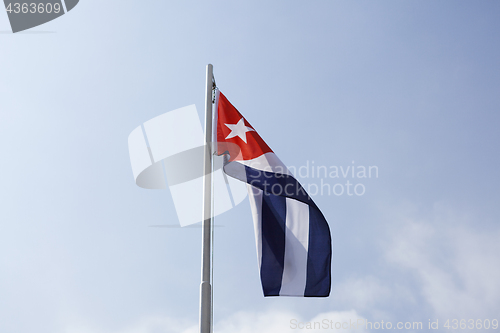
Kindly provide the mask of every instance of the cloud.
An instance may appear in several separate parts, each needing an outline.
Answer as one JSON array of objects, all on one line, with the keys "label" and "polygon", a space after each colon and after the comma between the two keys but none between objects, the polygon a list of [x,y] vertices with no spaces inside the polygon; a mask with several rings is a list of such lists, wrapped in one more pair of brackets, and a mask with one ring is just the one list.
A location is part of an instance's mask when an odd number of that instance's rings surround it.
[{"label": "cloud", "polygon": [[265,333],[306,332],[323,332],[329,329],[334,329],[335,325],[344,325],[343,332],[364,332],[364,325],[358,328],[357,325],[364,323],[363,319],[358,315],[356,311],[352,310],[351,311],[331,312],[321,313],[312,318],[306,319],[295,313],[282,311],[271,311],[262,313],[240,312],[233,315],[217,324],[214,331],[222,333],[250,333],[254,332]]},{"label": "cloud", "polygon": [[413,205],[391,209],[385,217],[386,224],[381,226],[381,230],[386,230],[378,235],[382,251],[377,268],[365,271],[363,275],[351,275],[343,281],[332,286],[335,303],[345,307],[354,309],[369,319],[393,321],[416,320],[426,322],[429,318],[452,319],[490,319],[496,317],[500,306],[500,249],[500,230],[482,230],[477,227],[479,221],[473,216],[461,213],[459,209],[436,204],[430,211],[424,211]]},{"label": "cloud", "polygon": [[[393,327],[399,322],[407,323],[417,321],[426,326],[428,319],[467,319],[494,319],[500,307],[500,268],[498,264],[500,260],[500,230],[483,231],[477,228],[473,217],[465,217],[456,210],[437,205],[429,212],[422,213],[413,207],[401,209],[392,209],[386,225],[380,228],[386,231],[379,236],[382,249],[379,269],[365,272],[362,276],[352,276],[332,286],[332,308],[354,310],[325,312],[309,317],[291,310],[250,311],[236,312],[215,322],[214,333],[249,333],[322,332],[335,329],[335,325],[343,326],[342,332],[365,332],[365,326],[353,328],[352,324],[366,318],[371,322],[391,322]],[[147,316],[120,330],[108,331],[73,326],[64,333],[198,333],[198,323],[168,316]]]},{"label": "cloud", "polygon": [[435,315],[441,318],[475,319],[480,318],[491,318],[496,315],[500,305],[500,268],[498,264],[500,260],[500,234],[499,230],[491,231],[481,231],[474,228],[474,219],[466,218],[446,207],[436,206],[432,212],[424,217],[408,216],[402,217],[398,226],[391,231],[391,239],[385,249],[385,256],[389,263],[397,266],[414,274],[420,287],[420,293],[424,300],[433,310]]},{"label": "cloud", "polygon": [[362,313],[369,315],[373,318],[380,318],[386,320],[395,320],[394,314],[390,311],[396,306],[404,302],[408,302],[413,304],[416,302],[410,290],[395,281],[385,281],[380,278],[373,275],[368,275],[358,278],[350,278],[339,284],[333,286],[332,294],[338,304],[342,304]]},{"label": "cloud", "polygon": [[[343,325],[342,332],[348,333],[355,332],[365,333],[364,324],[364,319],[358,315],[356,311],[327,312],[319,314],[313,318],[305,319],[296,313],[286,311],[274,310],[276,311],[258,312],[238,312],[217,322],[214,327],[214,332],[221,333],[252,333],[256,332],[263,333],[318,332],[323,332],[327,330],[335,329],[335,324],[339,327]],[[111,332],[115,333],[195,333],[199,332],[198,323],[188,322],[168,317],[154,316],[144,318],[126,329]],[[87,328],[77,328],[73,327],[64,331],[68,333],[104,333],[106,331]]]}]

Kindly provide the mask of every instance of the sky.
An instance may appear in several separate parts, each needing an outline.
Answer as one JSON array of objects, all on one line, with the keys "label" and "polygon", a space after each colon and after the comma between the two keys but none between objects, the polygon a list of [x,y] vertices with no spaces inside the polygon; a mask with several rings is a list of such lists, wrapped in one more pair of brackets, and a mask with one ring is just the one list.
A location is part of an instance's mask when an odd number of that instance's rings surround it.
[{"label": "sky", "polygon": [[[362,195],[310,193],[329,223],[333,241],[332,290],[329,298],[264,298],[260,284],[249,199],[216,218],[214,249],[214,332],[327,332],[335,329],[298,329],[298,323],[330,321],[343,323],[360,319],[374,323],[423,322],[423,329],[402,329],[407,332],[428,331],[429,322],[437,322],[441,331],[447,320],[499,320],[500,306],[500,191],[498,144],[500,140],[500,3],[496,1],[297,1],[108,1],[82,0],[71,12],[43,25],[12,35],[6,12],[0,11],[0,328],[0,332],[76,333],[184,333],[197,332],[201,254],[201,228],[159,228],[150,226],[179,223],[169,190],[146,190],[134,183],[127,143],[129,133],[145,121],[172,110],[195,103],[201,120],[204,107],[205,65],[212,63],[217,85],[286,165],[297,168],[315,165],[329,168],[376,167],[370,179],[341,175],[337,178],[297,174],[299,181],[312,193],[323,184],[340,189],[348,181],[364,191]],[[339,330],[345,332],[374,332],[362,325]]]}]

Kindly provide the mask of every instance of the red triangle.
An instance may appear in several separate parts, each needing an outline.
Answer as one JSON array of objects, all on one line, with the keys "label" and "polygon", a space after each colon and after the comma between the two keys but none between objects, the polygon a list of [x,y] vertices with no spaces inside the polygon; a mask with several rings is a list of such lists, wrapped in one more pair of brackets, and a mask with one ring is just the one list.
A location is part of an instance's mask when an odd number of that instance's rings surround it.
[{"label": "red triangle", "polygon": [[270,147],[265,143],[255,130],[246,132],[246,144],[241,138],[237,136],[227,139],[232,130],[224,124],[237,124],[243,117],[244,123],[247,127],[253,128],[250,124],[228,100],[223,94],[219,92],[218,106],[217,111],[217,152],[219,156],[227,152],[230,154],[230,161],[241,160],[250,160],[272,151]]}]

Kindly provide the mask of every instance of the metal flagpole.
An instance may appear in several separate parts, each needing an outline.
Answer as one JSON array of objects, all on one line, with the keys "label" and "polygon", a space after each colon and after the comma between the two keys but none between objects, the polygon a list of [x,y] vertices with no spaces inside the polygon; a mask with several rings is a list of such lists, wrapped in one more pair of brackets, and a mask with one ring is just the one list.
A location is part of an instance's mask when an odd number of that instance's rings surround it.
[{"label": "metal flagpole", "polygon": [[203,201],[202,243],[202,272],[200,290],[200,333],[211,333],[212,322],[212,302],[211,279],[211,245],[212,223],[212,200],[211,196],[212,184],[211,178],[212,166],[212,96],[213,66],[209,63],[206,68],[206,86],[205,97],[206,101],[205,110],[205,141],[204,164]]}]

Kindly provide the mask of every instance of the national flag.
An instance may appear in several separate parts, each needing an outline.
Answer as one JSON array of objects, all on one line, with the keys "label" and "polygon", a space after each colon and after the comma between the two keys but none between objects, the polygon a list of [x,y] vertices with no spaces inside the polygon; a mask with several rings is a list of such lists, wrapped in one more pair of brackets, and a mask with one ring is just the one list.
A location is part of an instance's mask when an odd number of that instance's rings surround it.
[{"label": "national flag", "polygon": [[326,297],[330,294],[331,276],[331,238],[328,223],[319,209],[300,184],[249,123],[228,100],[224,95],[217,90],[215,120],[216,127],[215,138],[217,145],[216,151],[218,155],[229,154],[224,166],[224,173],[247,183],[254,224],[259,267],[264,296],[289,296]]}]

